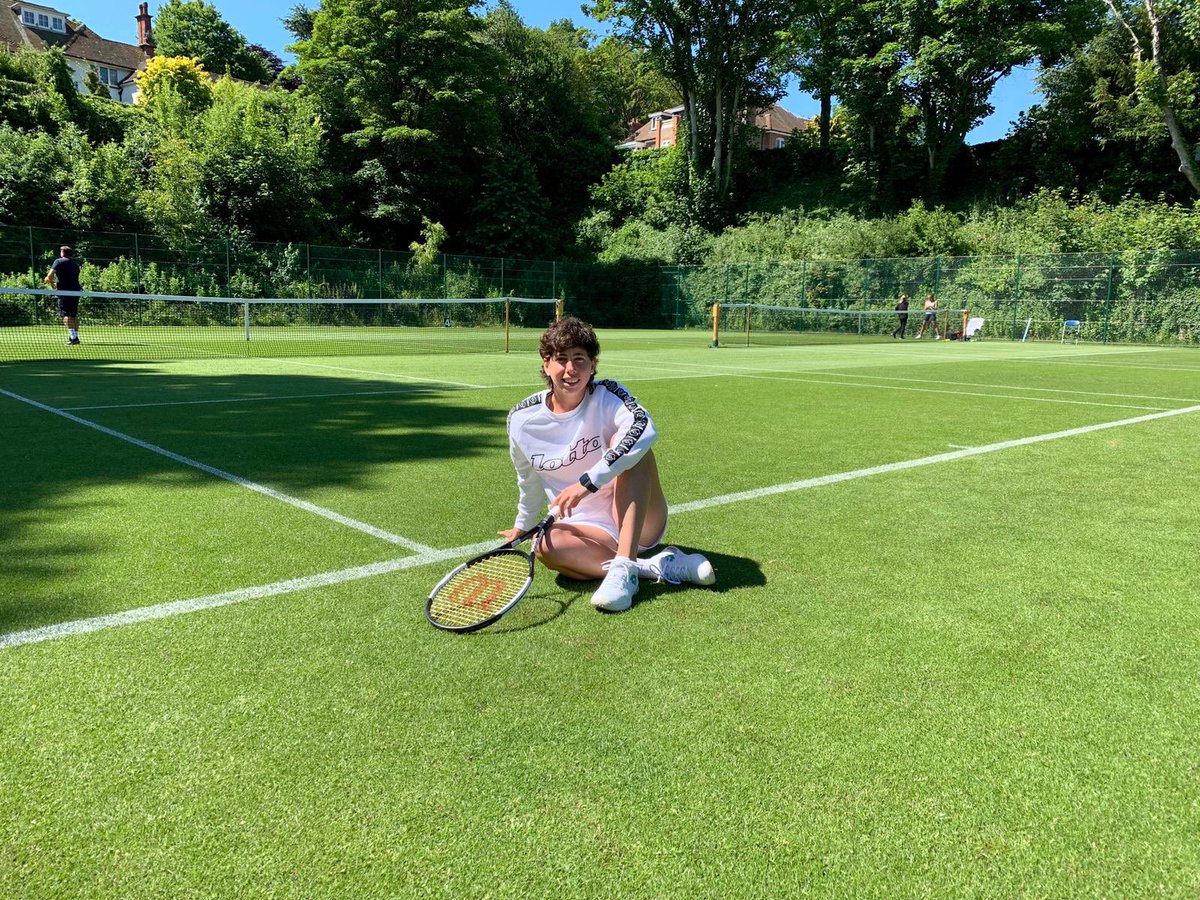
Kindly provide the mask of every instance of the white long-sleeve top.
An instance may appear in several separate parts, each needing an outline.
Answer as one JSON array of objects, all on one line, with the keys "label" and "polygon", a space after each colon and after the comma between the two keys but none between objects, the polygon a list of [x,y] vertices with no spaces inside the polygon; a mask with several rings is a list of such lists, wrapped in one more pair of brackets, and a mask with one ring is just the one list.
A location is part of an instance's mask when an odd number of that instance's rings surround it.
[{"label": "white long-sleeve top", "polygon": [[584,474],[599,491],[585,498],[581,504],[604,503],[611,510],[611,484],[619,474],[637,464],[657,439],[657,433],[648,413],[623,386],[613,380],[598,380],[590,384],[580,405],[568,413],[554,413],[546,405],[549,390],[538,391],[515,406],[508,415],[510,454],[517,473],[519,497],[514,528],[526,530],[538,522],[543,508],[568,486],[579,482]]}]

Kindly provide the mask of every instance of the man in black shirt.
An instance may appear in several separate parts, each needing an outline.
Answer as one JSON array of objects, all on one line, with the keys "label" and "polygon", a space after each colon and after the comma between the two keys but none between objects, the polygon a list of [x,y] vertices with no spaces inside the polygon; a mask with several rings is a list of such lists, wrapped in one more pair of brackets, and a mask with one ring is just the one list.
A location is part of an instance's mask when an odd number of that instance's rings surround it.
[{"label": "man in black shirt", "polygon": [[897,328],[890,334],[894,338],[905,338],[908,316],[909,297],[906,293],[901,295],[900,299],[895,308],[898,314],[898,323]]},{"label": "man in black shirt", "polygon": [[[82,291],[80,280],[81,265],[73,258],[74,252],[70,246],[61,246],[60,257],[53,262],[50,270],[44,278],[45,283],[56,289],[66,291]],[[68,331],[68,345],[79,345],[78,320],[79,297],[75,296],[66,297],[58,296],[58,310]]]}]

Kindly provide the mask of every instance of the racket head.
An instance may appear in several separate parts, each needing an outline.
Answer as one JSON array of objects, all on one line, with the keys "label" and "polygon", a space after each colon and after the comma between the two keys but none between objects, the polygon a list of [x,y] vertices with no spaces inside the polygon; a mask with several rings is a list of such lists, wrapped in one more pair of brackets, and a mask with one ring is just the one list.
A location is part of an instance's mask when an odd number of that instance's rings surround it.
[{"label": "racket head", "polygon": [[511,547],[504,547],[479,556],[455,568],[434,587],[426,602],[426,616],[431,625],[443,630],[465,633],[480,629],[494,622],[510,610],[527,592],[532,582],[534,566],[532,555]]}]

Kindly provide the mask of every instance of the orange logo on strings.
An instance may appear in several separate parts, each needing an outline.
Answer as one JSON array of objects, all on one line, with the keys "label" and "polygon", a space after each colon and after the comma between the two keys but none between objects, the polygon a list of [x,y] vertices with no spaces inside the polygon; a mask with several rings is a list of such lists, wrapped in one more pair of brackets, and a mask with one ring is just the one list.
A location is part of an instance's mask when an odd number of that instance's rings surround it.
[{"label": "orange logo on strings", "polygon": [[454,588],[449,598],[454,603],[465,608],[476,607],[486,610],[507,595],[506,584],[502,581],[479,574],[476,574],[464,580]]}]

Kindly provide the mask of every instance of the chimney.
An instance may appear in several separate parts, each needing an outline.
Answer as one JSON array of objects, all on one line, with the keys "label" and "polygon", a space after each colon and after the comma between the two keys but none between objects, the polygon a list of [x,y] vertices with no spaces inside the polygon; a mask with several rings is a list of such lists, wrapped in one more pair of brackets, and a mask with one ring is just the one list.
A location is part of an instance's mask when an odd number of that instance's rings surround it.
[{"label": "chimney", "polygon": [[139,7],[139,14],[136,18],[137,22],[137,28],[138,46],[147,58],[154,55],[155,48],[151,31],[151,17],[148,11],[148,2],[142,2]]}]

